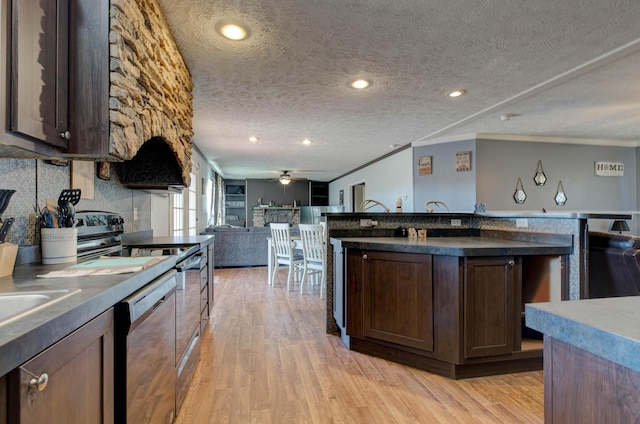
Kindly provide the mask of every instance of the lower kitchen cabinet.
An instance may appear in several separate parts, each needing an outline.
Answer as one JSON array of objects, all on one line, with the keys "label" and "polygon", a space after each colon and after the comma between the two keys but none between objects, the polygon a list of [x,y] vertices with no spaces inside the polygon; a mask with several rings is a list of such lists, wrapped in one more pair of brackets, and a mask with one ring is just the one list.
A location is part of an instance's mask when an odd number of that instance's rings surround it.
[{"label": "lower kitchen cabinet", "polygon": [[5,375],[0,378],[0,424],[6,424],[7,422],[7,379]]},{"label": "lower kitchen cabinet", "polygon": [[516,317],[516,291],[516,264],[513,257],[490,257],[486,258],[465,258],[464,299],[464,354],[465,358],[510,354],[516,350],[516,337],[515,333],[516,323],[520,324],[520,317]]},{"label": "lower kitchen cabinet", "polygon": [[207,246],[207,255],[208,259],[207,263],[208,273],[208,302],[209,316],[212,314],[214,302],[214,246],[215,240]]},{"label": "lower kitchen cabinet", "polygon": [[431,255],[368,251],[361,254],[361,258],[356,258],[361,252],[353,252],[354,259],[350,254],[349,261],[362,259],[362,285],[363,289],[362,304],[362,336],[427,351],[433,351],[433,326],[432,271]]},{"label": "lower kitchen cabinet", "polygon": [[351,349],[409,365],[453,378],[460,378],[542,369],[542,346],[536,349],[521,350],[522,330],[521,326],[522,270],[522,257],[510,256],[465,257],[351,249],[343,249],[346,255],[346,329]]},{"label": "lower kitchen cabinet", "polygon": [[13,371],[8,376],[9,422],[17,424],[38,423],[65,424],[114,423],[114,326],[113,309],[110,309]]}]

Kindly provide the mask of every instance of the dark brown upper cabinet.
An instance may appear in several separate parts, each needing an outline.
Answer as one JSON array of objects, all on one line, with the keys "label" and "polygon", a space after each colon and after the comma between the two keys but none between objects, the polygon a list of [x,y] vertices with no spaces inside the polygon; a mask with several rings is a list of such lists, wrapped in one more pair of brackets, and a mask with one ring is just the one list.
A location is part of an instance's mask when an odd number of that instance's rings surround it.
[{"label": "dark brown upper cabinet", "polygon": [[68,123],[69,65],[69,0],[50,0],[46,1],[34,0],[11,0],[11,33],[9,105],[10,111],[9,130],[63,149],[67,147],[70,135]]},{"label": "dark brown upper cabinet", "polygon": [[8,102],[9,114],[8,129],[19,137],[38,141],[55,148],[58,156],[63,155],[70,159],[104,160],[114,159],[109,152],[109,0],[11,0],[10,23],[9,79]]}]

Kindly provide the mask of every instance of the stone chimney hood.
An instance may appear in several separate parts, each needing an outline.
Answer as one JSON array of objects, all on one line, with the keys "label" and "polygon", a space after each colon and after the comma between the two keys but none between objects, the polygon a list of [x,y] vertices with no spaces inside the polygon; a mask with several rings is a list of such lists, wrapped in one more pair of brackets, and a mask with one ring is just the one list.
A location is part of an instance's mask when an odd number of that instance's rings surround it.
[{"label": "stone chimney hood", "polygon": [[159,137],[154,137],[148,141],[141,147],[133,158],[122,163],[122,171],[121,180],[122,184],[129,188],[156,193],[180,193],[182,189],[188,185],[188,182],[183,180],[183,173],[174,153],[163,139]]},{"label": "stone chimney hood", "polygon": [[109,97],[111,154],[122,159],[121,183],[129,188],[153,192],[179,192],[189,184],[192,152],[193,82],[190,73],[173,37],[157,0],[110,0],[110,93]]}]

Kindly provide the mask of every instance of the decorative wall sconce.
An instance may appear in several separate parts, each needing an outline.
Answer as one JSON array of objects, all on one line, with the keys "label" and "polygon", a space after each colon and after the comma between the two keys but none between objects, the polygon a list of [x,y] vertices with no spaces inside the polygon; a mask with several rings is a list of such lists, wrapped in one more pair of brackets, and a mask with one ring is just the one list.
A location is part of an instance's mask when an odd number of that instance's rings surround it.
[{"label": "decorative wall sconce", "polygon": [[557,191],[555,197],[555,201],[558,206],[562,206],[566,203],[567,199],[567,197],[564,191],[564,189],[561,179],[558,184]]},{"label": "decorative wall sconce", "polygon": [[527,197],[522,184],[521,178],[518,178],[516,189],[513,196],[515,203],[519,204],[523,204],[525,202],[526,198]]},{"label": "decorative wall sconce", "polygon": [[534,181],[537,186],[542,186],[546,184],[547,178],[544,172],[541,162],[539,159],[538,163],[536,173],[534,177]]}]

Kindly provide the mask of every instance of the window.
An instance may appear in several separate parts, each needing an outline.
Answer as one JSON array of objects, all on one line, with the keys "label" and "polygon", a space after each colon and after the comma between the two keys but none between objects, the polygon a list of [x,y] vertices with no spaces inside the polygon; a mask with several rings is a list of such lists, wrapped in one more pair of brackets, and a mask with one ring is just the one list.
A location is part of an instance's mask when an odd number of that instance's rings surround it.
[{"label": "window", "polygon": [[173,236],[180,236],[184,235],[184,197],[183,193],[175,194],[172,195],[172,232]]},{"label": "window", "polygon": [[197,235],[197,179],[195,174],[190,173],[190,184],[188,188],[184,189],[181,193],[172,195],[172,203],[171,207],[172,215],[172,225],[171,232],[173,236]]},{"label": "window", "polygon": [[190,173],[190,185],[188,188],[188,193],[187,197],[188,205],[188,225],[187,223],[188,236],[197,235],[197,188],[196,190],[197,182],[196,174]]}]

